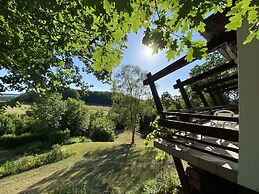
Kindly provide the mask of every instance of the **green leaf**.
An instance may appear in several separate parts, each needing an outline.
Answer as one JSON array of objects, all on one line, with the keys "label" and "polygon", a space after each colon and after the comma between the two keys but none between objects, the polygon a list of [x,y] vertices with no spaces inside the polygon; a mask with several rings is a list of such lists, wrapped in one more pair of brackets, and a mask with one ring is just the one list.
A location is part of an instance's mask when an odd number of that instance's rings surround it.
[{"label": "green leaf", "polygon": [[169,49],[166,53],[166,58],[167,56],[168,61],[175,58],[176,52],[177,51],[173,50]]},{"label": "green leaf", "polygon": [[190,47],[187,52],[186,56],[186,60],[189,62],[191,62],[193,59],[193,49],[194,48]]},{"label": "green leaf", "polygon": [[250,32],[250,33],[247,37],[243,44],[246,44],[251,42],[252,40],[256,35],[255,33]]},{"label": "green leaf", "polygon": [[230,23],[225,26],[227,30],[225,31],[237,30],[237,28],[241,27],[242,23],[242,17],[241,13],[239,13],[231,17],[230,18]]},{"label": "green leaf", "polygon": [[257,11],[253,10],[250,10],[248,13],[248,17],[247,18],[249,23],[253,23],[257,18]]},{"label": "green leaf", "polygon": [[120,39],[124,37],[125,35],[125,33],[119,28],[118,27],[117,31],[112,34],[113,37],[117,39]]}]

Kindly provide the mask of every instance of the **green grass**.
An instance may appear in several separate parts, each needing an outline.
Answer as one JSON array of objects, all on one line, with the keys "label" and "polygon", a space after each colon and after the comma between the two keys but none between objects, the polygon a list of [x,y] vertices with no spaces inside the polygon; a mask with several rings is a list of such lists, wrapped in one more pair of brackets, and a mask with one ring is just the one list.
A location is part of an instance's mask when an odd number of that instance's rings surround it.
[{"label": "green grass", "polygon": [[152,147],[145,148],[143,141],[140,137],[136,137],[136,144],[134,147],[130,146],[131,136],[128,132],[119,135],[115,142],[85,142],[62,146],[62,150],[73,151],[75,154],[58,162],[42,166],[32,170],[0,179],[1,192],[6,193],[17,193],[21,192],[28,193],[42,193],[46,192],[65,193],[85,193],[142,193],[152,193],[147,191],[152,190],[156,181],[151,181],[157,179],[161,176],[161,172],[168,177],[176,177],[174,167],[170,159],[163,164],[155,160],[156,150]]}]

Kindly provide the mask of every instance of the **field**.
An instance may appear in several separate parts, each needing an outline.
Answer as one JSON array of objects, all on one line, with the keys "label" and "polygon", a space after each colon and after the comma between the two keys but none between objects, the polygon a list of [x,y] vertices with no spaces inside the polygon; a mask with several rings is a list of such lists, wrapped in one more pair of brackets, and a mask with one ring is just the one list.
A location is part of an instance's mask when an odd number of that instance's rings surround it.
[{"label": "field", "polygon": [[[13,107],[13,108],[9,106],[6,108],[6,112],[9,113],[13,114],[17,114],[22,115],[20,114],[25,114],[26,110],[29,110],[27,109],[31,106],[29,105],[23,105],[25,104],[21,105],[20,107]],[[99,110],[103,111],[107,113],[107,112],[112,108],[108,106],[94,105],[87,105],[90,110],[94,112],[95,112]]]},{"label": "field", "polygon": [[[1,193],[44,193],[54,191],[56,190],[56,193],[65,193],[69,190],[75,191],[74,188],[77,185],[83,186],[89,193],[108,193],[112,191],[114,193],[139,193],[145,184],[148,183],[162,173],[161,162],[155,160],[156,150],[152,147],[145,147],[142,139],[138,136],[136,136],[136,143],[135,147],[130,146],[130,136],[129,132],[125,132],[119,135],[115,142],[100,142],[80,143],[62,146],[62,149],[66,149],[75,152],[75,154],[61,161],[40,167],[20,174],[7,177],[1,179],[0,182]],[[19,148],[15,150],[4,150],[0,151],[2,160],[12,160],[18,152]],[[167,175],[171,177],[176,177],[173,164],[168,160],[164,166]]]}]

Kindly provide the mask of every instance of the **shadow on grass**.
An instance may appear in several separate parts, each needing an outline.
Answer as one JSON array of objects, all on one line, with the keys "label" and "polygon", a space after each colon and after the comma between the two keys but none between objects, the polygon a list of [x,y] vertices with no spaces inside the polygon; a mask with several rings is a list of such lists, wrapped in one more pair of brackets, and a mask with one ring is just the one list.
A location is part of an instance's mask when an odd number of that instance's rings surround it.
[{"label": "shadow on grass", "polygon": [[28,188],[28,189],[20,193],[37,193],[53,191],[53,190],[71,185],[80,185],[84,184],[90,193],[109,193],[110,190],[116,190],[120,193],[124,193],[126,191],[133,190],[140,186],[139,184],[155,176],[159,170],[159,166],[154,159],[156,153],[153,148],[139,149],[134,149],[130,144],[123,144],[115,147],[89,152],[84,155],[82,160],[76,163],[74,166],[67,170],[54,172],[53,174]]}]

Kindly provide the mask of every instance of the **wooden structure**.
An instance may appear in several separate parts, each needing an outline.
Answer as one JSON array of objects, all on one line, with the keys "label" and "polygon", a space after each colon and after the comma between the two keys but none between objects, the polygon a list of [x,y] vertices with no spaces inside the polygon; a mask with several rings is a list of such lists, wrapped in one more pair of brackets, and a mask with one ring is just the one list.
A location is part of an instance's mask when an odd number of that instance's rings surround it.
[{"label": "wooden structure", "polygon": [[[159,97],[155,84],[156,81],[168,75],[189,64],[185,59],[185,56],[176,61],[153,75],[149,73],[144,81],[144,85],[149,85],[151,90],[160,119],[158,123],[164,130],[159,131],[159,138],[153,143],[156,147],[172,155],[182,186],[184,193],[188,194],[199,191],[202,193],[202,188],[204,185],[201,180],[201,174],[212,177],[212,179],[223,180],[221,184],[227,186],[232,185],[232,190],[228,193],[234,193],[241,192],[248,193],[253,191],[238,185],[239,137],[239,116],[238,108],[227,105],[222,97],[222,93],[233,90],[238,90],[238,74],[234,72],[232,75],[215,79],[207,83],[201,82],[205,79],[218,75],[223,72],[232,69],[237,69],[238,65],[236,41],[236,31],[225,32],[224,27],[228,20],[223,13],[210,16],[205,22],[207,25],[206,30],[202,35],[208,40],[208,53],[217,50],[229,61],[227,63],[203,73],[185,80],[178,79],[172,88],[179,90],[186,106],[185,109],[170,111],[164,110]],[[199,96],[205,108],[195,108],[192,103],[184,87],[189,85]],[[225,109],[232,110],[236,113],[235,117],[219,116],[215,116],[213,112]],[[229,128],[224,128],[217,126],[211,126],[211,120],[222,122],[236,123],[235,127]],[[214,106],[210,106],[203,94],[208,93],[213,101]],[[188,168],[185,172],[181,160],[185,160],[190,164],[192,168]],[[168,134],[168,129],[174,129]],[[205,193],[212,192],[204,189]],[[215,28],[215,23],[219,24]],[[217,193],[221,192],[217,189]]]}]

